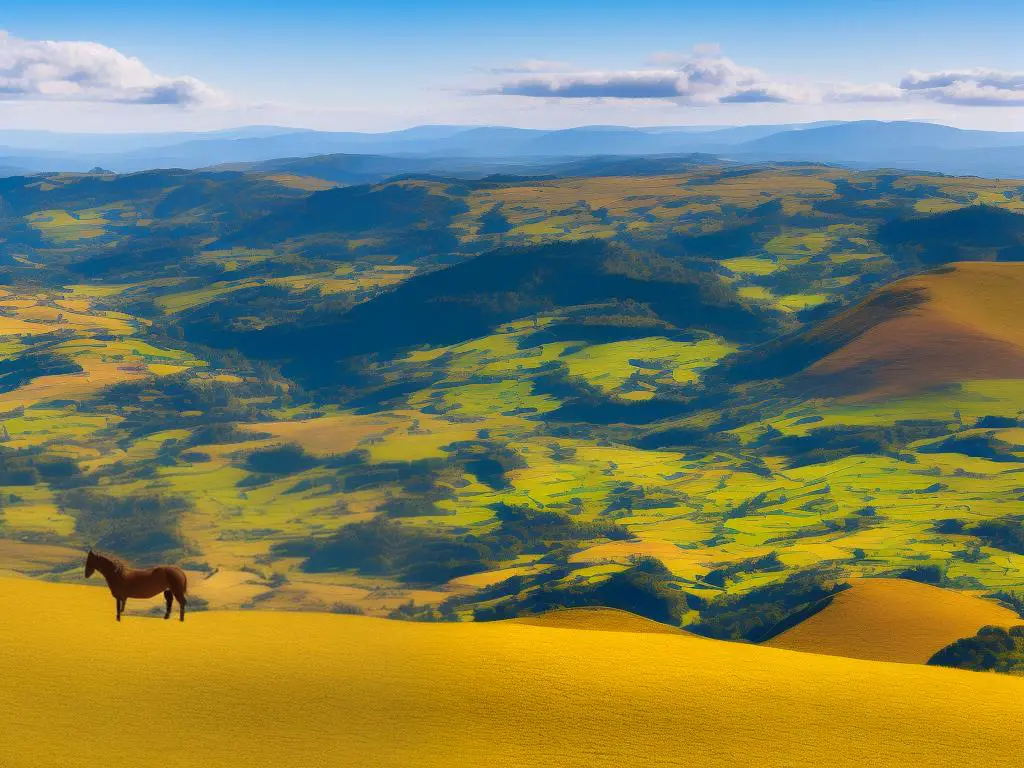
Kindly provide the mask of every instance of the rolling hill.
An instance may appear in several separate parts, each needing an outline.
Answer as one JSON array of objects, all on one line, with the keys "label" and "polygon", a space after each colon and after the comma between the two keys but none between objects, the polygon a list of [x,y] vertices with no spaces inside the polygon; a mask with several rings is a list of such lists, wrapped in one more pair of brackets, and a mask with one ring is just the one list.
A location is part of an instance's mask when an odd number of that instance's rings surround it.
[{"label": "rolling hill", "polygon": [[237,345],[255,356],[296,357],[299,350],[318,350],[308,375],[312,380],[326,372],[326,361],[426,344],[450,344],[485,335],[502,323],[535,314],[580,305],[613,306],[644,302],[658,318],[683,328],[695,328],[748,338],[760,337],[778,320],[739,301],[731,292],[667,260],[654,257],[641,258],[613,244],[592,240],[566,243],[493,251],[443,270],[437,270],[411,278],[392,291],[356,307],[333,322],[269,329],[238,338]]},{"label": "rolling hill", "polygon": [[1013,764],[1024,745],[1018,722],[1024,680],[919,666],[885,664],[672,635],[535,626],[512,623],[430,625],[321,614],[217,612],[191,614],[183,624],[133,616],[116,624],[106,589],[2,579],[0,585],[5,621],[0,627],[0,655],[5,661],[4,697],[0,697],[0,763],[7,768],[47,768],[77,763],[127,767],[368,765],[621,766],[626,765],[707,766],[766,760],[785,766],[946,766],[952,763]]},{"label": "rolling hill", "polygon": [[865,398],[879,398],[914,394],[937,387],[969,380],[1008,379],[1024,376],[1024,327],[1019,312],[1019,298],[1024,287],[1024,264],[972,262],[957,265],[899,280],[878,290],[863,302],[799,336],[776,346],[750,370],[777,375],[798,372],[797,383],[813,392],[830,392]]},{"label": "rolling hill", "polygon": [[909,580],[880,578],[856,580],[851,588],[837,594],[829,605],[803,622],[765,643],[769,647],[869,660],[924,664],[940,649],[959,639],[970,636],[986,625],[1010,627],[1022,622],[1017,614],[990,601]]},{"label": "rolling hill", "polygon": [[879,228],[878,239],[882,245],[899,253],[904,258],[913,259],[926,266],[937,266],[954,261],[1024,261],[1024,217],[1020,213],[987,205],[971,205],[932,215],[891,221]]},{"label": "rolling hill", "polygon": [[[1018,592],[1024,582],[1021,403],[1024,377],[1017,376],[1019,264],[997,261],[1020,242],[1020,182],[848,170],[813,164],[743,166],[637,157],[629,162],[586,159],[558,178],[408,179],[335,189],[289,166],[266,170],[59,174],[0,182],[7,259],[0,264],[0,570],[63,580],[78,577],[74,551],[84,545],[108,548],[138,564],[173,561],[199,575],[195,594],[216,608],[307,609],[417,619],[508,619],[560,607],[613,605],[715,637],[756,641],[792,622],[848,578],[906,576],[969,592]],[[988,260],[922,274],[951,243],[954,257]],[[734,376],[752,357],[757,377]]]},{"label": "rolling hill", "polygon": [[688,633],[676,627],[648,619],[620,609],[579,607],[553,610],[545,613],[508,620],[509,623],[560,629],[622,632],[631,632],[645,634],[665,634],[684,635]]}]

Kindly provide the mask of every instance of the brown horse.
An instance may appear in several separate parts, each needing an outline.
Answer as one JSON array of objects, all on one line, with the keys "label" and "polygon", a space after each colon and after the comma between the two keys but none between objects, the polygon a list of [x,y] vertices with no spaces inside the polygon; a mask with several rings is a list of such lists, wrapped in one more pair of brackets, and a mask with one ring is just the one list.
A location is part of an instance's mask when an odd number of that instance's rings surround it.
[{"label": "brown horse", "polygon": [[170,617],[174,598],[178,601],[180,608],[180,620],[184,621],[187,585],[186,574],[180,568],[173,566],[159,566],[147,569],[132,569],[116,558],[95,553],[90,550],[87,556],[85,567],[85,577],[89,578],[97,570],[104,576],[117,605],[117,621],[120,621],[128,598],[148,599],[162,592],[166,601],[165,620]]}]

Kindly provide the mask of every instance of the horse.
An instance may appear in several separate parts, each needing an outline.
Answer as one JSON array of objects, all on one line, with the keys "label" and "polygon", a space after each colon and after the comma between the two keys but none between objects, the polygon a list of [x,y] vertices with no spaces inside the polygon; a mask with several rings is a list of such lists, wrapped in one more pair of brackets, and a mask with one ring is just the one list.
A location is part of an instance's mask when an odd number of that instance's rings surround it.
[{"label": "horse", "polygon": [[89,550],[85,565],[85,575],[87,579],[97,570],[103,575],[116,602],[116,617],[119,622],[128,598],[146,599],[151,598],[162,592],[166,601],[165,620],[169,618],[172,610],[173,600],[177,599],[180,609],[180,621],[184,621],[186,603],[187,577],[183,570],[175,566],[158,566],[147,569],[133,569],[117,558],[97,553]]}]

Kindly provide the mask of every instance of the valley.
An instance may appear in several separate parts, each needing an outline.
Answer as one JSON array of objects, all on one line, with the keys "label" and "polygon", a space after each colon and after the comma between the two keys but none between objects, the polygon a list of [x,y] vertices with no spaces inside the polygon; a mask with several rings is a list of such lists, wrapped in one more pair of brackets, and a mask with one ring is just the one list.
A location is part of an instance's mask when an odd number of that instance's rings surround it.
[{"label": "valley", "polygon": [[1024,4],[795,3],[298,2],[51,3],[5,0],[0,50],[0,768],[736,768],[947,768],[1021,765],[1024,688],[1024,70],[1020,57]]},{"label": "valley", "polygon": [[614,606],[716,637],[764,641],[858,578],[907,579],[1011,604],[1024,579],[1023,335],[1016,309],[1024,276],[1024,189],[1019,182],[793,164],[647,161],[646,175],[588,175],[582,160],[567,177],[405,177],[368,185],[337,186],[325,157],[296,176],[284,171],[151,171],[126,175],[68,173],[0,180],[3,209],[0,519],[2,571],[76,583],[83,547],[109,548],[137,562],[176,561],[190,573],[198,607],[330,611],[423,620],[507,619],[572,606]]}]

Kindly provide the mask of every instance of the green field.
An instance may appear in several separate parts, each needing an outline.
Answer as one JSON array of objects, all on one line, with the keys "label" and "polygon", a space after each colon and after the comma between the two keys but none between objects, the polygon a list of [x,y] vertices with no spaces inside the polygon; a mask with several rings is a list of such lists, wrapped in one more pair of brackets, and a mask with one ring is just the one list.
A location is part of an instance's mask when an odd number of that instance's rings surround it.
[{"label": "green field", "polygon": [[[1024,519],[1024,434],[1019,427],[1024,384],[1011,349],[1003,367],[975,375],[943,372],[942,385],[892,393],[809,388],[801,377],[856,346],[839,332],[815,331],[868,297],[884,303],[879,287],[939,265],[924,239],[906,244],[884,222],[962,210],[967,198],[1009,211],[1024,210],[1019,182],[883,174],[800,165],[631,177],[590,177],[477,184],[417,179],[346,190],[243,173],[196,192],[186,208],[161,204],[167,191],[132,197],[111,182],[108,200],[78,193],[74,177],[35,189],[0,303],[0,459],[0,570],[74,581],[82,547],[105,546],[138,561],[175,560],[194,572],[209,605],[349,610],[381,615],[472,618],[475,611],[518,610],[540,596],[601,590],[649,556],[663,562],[675,590],[691,599],[678,622],[701,623],[715,602],[760,591],[817,568],[850,577],[910,575],[981,595],[1024,588],[1024,550],[1014,541]],[[1014,348],[1024,336],[1012,315],[979,309],[932,280],[942,317]],[[342,206],[320,219],[300,205],[356,193],[368,196],[359,216]],[[379,223],[374,194],[406,200],[407,219]],[[264,207],[247,220],[230,201],[238,194]],[[997,250],[978,251],[967,239],[960,257],[995,259]]]}]

